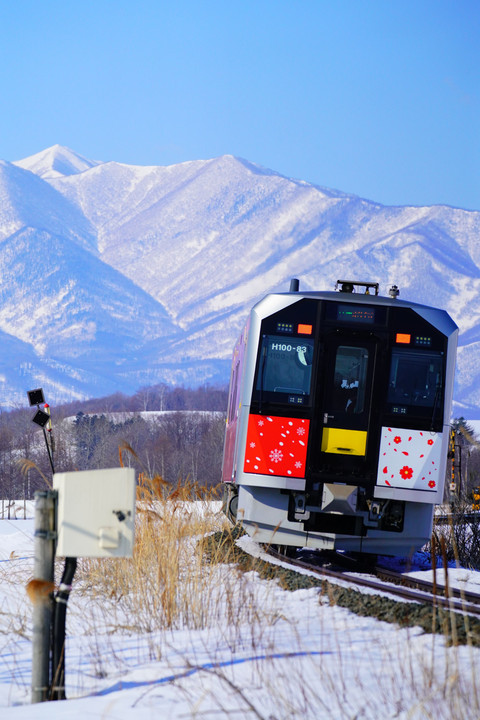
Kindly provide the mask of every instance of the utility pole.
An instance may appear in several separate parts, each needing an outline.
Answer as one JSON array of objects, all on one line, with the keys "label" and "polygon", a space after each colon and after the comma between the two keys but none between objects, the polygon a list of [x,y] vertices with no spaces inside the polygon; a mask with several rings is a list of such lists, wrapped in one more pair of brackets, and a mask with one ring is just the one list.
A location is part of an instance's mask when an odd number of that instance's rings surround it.
[{"label": "utility pole", "polygon": [[54,576],[54,565],[56,534],[55,520],[57,491],[48,490],[35,492],[34,570],[33,579],[26,588],[33,605],[33,650],[32,673],[32,704],[48,700],[51,683],[50,652],[51,644],[51,630],[53,606]]}]

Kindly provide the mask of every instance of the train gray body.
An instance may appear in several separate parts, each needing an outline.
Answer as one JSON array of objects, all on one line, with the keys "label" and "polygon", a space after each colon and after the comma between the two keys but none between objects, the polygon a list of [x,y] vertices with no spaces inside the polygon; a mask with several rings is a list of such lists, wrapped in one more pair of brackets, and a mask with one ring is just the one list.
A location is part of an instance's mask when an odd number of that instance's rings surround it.
[{"label": "train gray body", "polygon": [[227,490],[227,511],[259,542],[276,545],[385,554],[405,555],[419,548],[430,538],[434,506],[443,499],[458,328],[445,311],[397,299],[395,290],[387,297],[379,297],[377,284],[338,281],[339,292],[293,292],[268,295],[253,308],[233,354],[222,477]]}]

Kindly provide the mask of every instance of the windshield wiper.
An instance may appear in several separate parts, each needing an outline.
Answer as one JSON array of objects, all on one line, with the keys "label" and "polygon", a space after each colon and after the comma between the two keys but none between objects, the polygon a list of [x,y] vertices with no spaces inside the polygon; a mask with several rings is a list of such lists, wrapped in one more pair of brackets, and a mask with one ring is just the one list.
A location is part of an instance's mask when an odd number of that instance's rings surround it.
[{"label": "windshield wiper", "polygon": [[436,385],[436,390],[435,394],[433,407],[431,421],[431,431],[434,431],[435,420],[435,416],[440,406],[440,402],[439,402],[441,394],[441,389],[442,389],[440,384]]}]

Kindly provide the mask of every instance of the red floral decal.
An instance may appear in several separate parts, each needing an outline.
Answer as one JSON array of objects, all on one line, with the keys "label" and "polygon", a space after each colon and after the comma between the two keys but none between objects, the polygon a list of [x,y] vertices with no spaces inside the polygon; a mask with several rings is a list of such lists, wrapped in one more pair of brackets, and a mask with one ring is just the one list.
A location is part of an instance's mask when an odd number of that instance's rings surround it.
[{"label": "red floral decal", "polygon": [[388,468],[386,465],[383,470],[383,473],[386,473],[384,474],[388,473]]},{"label": "red floral decal", "polygon": [[244,472],[248,473],[301,478],[305,477],[305,467],[309,428],[309,420],[290,418],[279,416],[263,416],[251,414],[248,421],[247,440],[245,454]]},{"label": "red floral decal", "polygon": [[405,465],[399,472],[400,476],[405,480],[412,478],[413,474],[413,470],[412,468]]},{"label": "red floral decal", "polygon": [[435,444],[434,443],[433,439],[429,439],[427,442],[427,444],[431,446],[431,445]]},{"label": "red floral decal", "polygon": [[401,437],[399,436],[395,436],[394,438],[394,442],[397,444],[399,444],[401,441]]},{"label": "red floral decal", "polygon": [[436,486],[436,482],[434,480],[430,480],[428,484],[430,488],[434,488]]}]

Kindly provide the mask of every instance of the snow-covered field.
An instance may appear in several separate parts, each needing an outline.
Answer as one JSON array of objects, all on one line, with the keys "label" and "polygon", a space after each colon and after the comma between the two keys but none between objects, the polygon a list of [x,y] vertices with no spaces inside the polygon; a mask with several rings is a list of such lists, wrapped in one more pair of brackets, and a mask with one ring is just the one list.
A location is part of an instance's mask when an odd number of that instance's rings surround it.
[{"label": "snow-covered field", "polygon": [[[33,569],[33,520],[0,520],[0,710],[7,719],[79,718],[91,720],[144,718],[261,719],[311,718],[339,720],[394,719],[474,720],[480,718],[480,649],[465,646],[448,648],[441,636],[425,634],[418,628],[403,629],[369,618],[360,617],[331,604],[318,588],[286,592],[273,582],[260,580],[254,573],[240,574],[232,566],[216,565],[216,591],[204,599],[208,619],[198,627],[186,617],[167,630],[161,627],[139,628],[123,600],[77,590],[75,581],[67,615],[66,679],[67,701],[31,705],[31,606],[24,591]],[[468,583],[478,588],[479,575],[469,572]],[[460,580],[468,574],[459,570]]]}]

